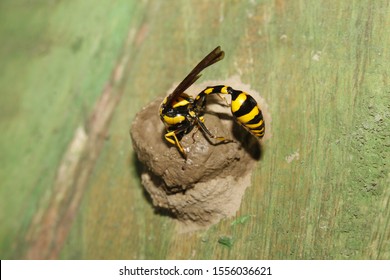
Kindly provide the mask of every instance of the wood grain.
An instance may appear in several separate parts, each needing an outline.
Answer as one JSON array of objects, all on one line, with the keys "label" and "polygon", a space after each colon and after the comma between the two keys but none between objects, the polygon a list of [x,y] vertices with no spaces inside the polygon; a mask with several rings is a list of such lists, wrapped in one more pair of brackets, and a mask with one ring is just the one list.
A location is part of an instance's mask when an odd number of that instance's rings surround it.
[{"label": "wood grain", "polygon": [[[7,16],[7,22],[12,23],[24,17],[34,24],[1,25],[0,38],[10,37],[0,50],[0,55],[7,71],[0,79],[1,97],[1,163],[1,209],[0,252],[2,258],[22,258],[29,247],[25,241],[28,227],[39,209],[46,210],[61,160],[78,126],[86,121],[118,61],[125,52],[129,57],[119,88],[121,98],[113,113],[106,140],[96,160],[79,208],[72,220],[70,231],[57,258],[72,259],[390,259],[390,175],[389,170],[390,148],[390,89],[389,85],[390,5],[388,1],[275,1],[152,1],[139,4],[135,1],[105,1],[93,8],[75,1],[36,6],[28,14],[25,6],[3,2],[0,11],[12,7],[16,13]],[[221,45],[226,54],[225,59],[205,72],[201,80],[222,79],[237,74],[267,100],[272,120],[269,126],[272,137],[264,143],[264,152],[235,219],[226,219],[206,230],[184,235],[177,232],[176,222],[168,216],[154,211],[140,184],[139,167],[133,153],[128,130],[136,112],[153,99],[164,96],[173,83],[178,83],[201,58],[217,45]],[[127,47],[125,41],[130,31],[140,35],[137,42]],[[230,248],[217,241],[226,235],[234,242]],[[231,223],[245,216],[244,223]],[[52,15],[40,16],[47,10],[53,11]],[[20,36],[9,37],[15,29]],[[71,26],[66,19],[69,15],[73,17]]]}]

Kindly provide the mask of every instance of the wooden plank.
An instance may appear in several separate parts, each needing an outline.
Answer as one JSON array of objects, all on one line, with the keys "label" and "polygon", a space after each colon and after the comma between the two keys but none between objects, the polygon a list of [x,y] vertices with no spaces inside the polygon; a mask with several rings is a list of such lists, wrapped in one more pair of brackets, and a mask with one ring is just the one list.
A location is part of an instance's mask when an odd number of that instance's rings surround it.
[{"label": "wooden plank", "polygon": [[[336,259],[389,258],[389,175],[386,168],[390,153],[382,147],[388,147],[389,105],[387,61],[389,57],[388,1],[356,1],[351,4],[337,1],[263,1],[259,3],[193,1],[195,2],[150,3],[146,23],[148,27],[147,39],[132,60],[125,93],[111,128],[111,135],[91,181],[89,193],[65,251],[69,252],[78,245],[84,245],[79,256],[83,258],[184,259],[218,259],[222,258],[245,259]],[[133,116],[145,104],[158,96],[163,96],[173,82],[178,82],[199,59],[216,45],[221,45],[226,52],[224,61],[205,72],[203,80],[227,77],[236,74],[261,92],[268,102],[273,121],[269,127],[273,137],[265,143],[265,152],[253,177],[253,185],[247,192],[237,217],[251,215],[246,224],[231,226],[232,219],[225,220],[207,230],[185,235],[178,233],[171,218],[155,214],[144,194],[137,176],[137,164],[132,155],[127,130]],[[217,242],[221,236],[230,236],[234,242],[230,250]],[[169,16],[175,10],[175,17]]]},{"label": "wooden plank", "polygon": [[[390,58],[389,1],[271,1],[260,2],[222,1],[151,1],[139,9],[134,22],[122,16],[124,34],[134,27],[140,35],[139,48],[131,48],[128,52],[129,58],[122,98],[114,114],[107,139],[91,176],[87,192],[59,258],[108,259],[355,259],[390,259],[389,158],[389,117],[390,100],[387,62]],[[264,143],[264,154],[259,162],[236,218],[224,220],[208,229],[188,234],[179,234],[174,221],[168,216],[156,213],[152,207],[140,184],[139,167],[132,151],[128,130],[135,113],[154,98],[164,96],[173,83],[178,83],[195,63],[218,44],[226,51],[226,59],[204,72],[202,80],[223,79],[239,73],[243,81],[259,91],[268,103],[272,121],[267,127],[272,137]],[[7,240],[19,245],[21,238],[12,238],[9,232],[2,231],[2,244]],[[229,236],[234,244],[229,248],[217,242],[221,236]],[[70,128],[68,136],[57,153],[57,164],[72,134]],[[232,225],[233,220],[243,216],[249,216],[245,223]],[[25,227],[34,210],[31,206],[23,221]],[[14,200],[15,207],[22,209],[22,200]],[[6,173],[17,172],[15,163]],[[23,184],[18,180],[12,182],[21,189]],[[115,67],[106,65],[106,74]],[[51,134],[48,141],[59,140]],[[2,195],[12,195],[2,189]],[[88,108],[95,104],[90,99]],[[50,169],[53,178],[56,169]],[[11,247],[2,245],[5,251]],[[14,228],[20,229],[19,222]]]},{"label": "wooden plank", "polygon": [[100,5],[92,6],[86,2],[75,1],[55,2],[1,1],[0,6],[0,51],[2,75],[0,76],[1,102],[1,141],[0,145],[1,163],[0,177],[1,181],[1,203],[0,219],[2,226],[0,233],[0,250],[2,258],[21,258],[29,247],[26,234],[33,218],[44,212],[49,204],[61,159],[77,128],[85,122],[97,99],[108,81],[128,33],[128,25],[134,21],[131,16],[140,6],[134,2],[118,1],[114,7],[110,1],[101,1]]}]

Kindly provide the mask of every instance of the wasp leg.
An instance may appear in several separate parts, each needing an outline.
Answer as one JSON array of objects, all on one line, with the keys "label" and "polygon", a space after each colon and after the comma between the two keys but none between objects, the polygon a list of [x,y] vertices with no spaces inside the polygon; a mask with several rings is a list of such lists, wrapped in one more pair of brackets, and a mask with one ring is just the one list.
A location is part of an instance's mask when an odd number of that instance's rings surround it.
[{"label": "wasp leg", "polygon": [[187,158],[187,155],[183,147],[180,143],[177,137],[176,138],[176,134],[184,130],[182,129],[178,129],[180,130],[172,131],[168,132],[164,135],[166,140],[172,144],[176,145],[176,146],[185,159]]},{"label": "wasp leg", "polygon": [[199,130],[199,126],[196,126],[195,130],[196,129],[192,135],[192,138],[194,144],[196,140],[195,141],[195,137]]},{"label": "wasp leg", "polygon": [[225,104],[219,104],[222,106],[226,107],[230,107],[230,106],[227,100],[224,96],[221,96],[221,93],[217,93],[217,96],[225,102]]},{"label": "wasp leg", "polygon": [[180,152],[184,157],[185,158],[187,158],[187,156],[182,145],[180,143],[176,136],[176,132],[175,131],[171,131],[165,134],[165,139],[172,144],[176,145]]},{"label": "wasp leg", "polygon": [[199,121],[197,122],[200,128],[210,137],[217,140],[218,142],[212,144],[226,143],[235,142],[234,140],[225,138],[225,137],[216,136],[211,133],[207,128],[204,123],[204,119],[205,118],[201,117],[196,119]]}]

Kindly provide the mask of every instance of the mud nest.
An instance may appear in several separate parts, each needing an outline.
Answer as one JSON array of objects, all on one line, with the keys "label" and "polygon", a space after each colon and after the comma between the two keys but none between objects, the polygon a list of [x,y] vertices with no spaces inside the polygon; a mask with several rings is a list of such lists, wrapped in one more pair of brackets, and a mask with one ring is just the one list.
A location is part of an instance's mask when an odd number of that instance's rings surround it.
[{"label": "mud nest", "polygon": [[[195,128],[180,141],[189,156],[185,160],[174,145],[166,142],[164,138],[165,128],[158,115],[159,107],[163,99],[157,99],[142,109],[136,116],[132,124],[130,132],[135,153],[142,166],[141,176],[142,184],[150,196],[153,204],[157,209],[164,209],[190,229],[207,226],[217,222],[222,218],[234,215],[238,209],[246,187],[250,185],[250,178],[254,165],[261,156],[261,147],[258,140],[233,120],[228,106],[217,96],[208,99],[207,113],[205,115],[205,124],[214,135],[234,140],[234,142],[214,145],[201,131]],[[198,85],[198,89],[203,89],[202,85]]]}]

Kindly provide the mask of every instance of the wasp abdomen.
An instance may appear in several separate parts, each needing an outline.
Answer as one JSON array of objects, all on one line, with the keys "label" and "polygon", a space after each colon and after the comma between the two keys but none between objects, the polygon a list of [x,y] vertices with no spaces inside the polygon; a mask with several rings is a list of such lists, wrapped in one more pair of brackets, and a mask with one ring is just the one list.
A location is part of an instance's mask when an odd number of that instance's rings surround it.
[{"label": "wasp abdomen", "polygon": [[229,87],[228,91],[232,98],[231,105],[231,109],[232,113],[236,120],[250,131],[254,135],[260,138],[264,136],[265,131],[265,127],[262,113],[255,99],[250,95],[242,91],[231,89],[233,88]]},{"label": "wasp abdomen", "polygon": [[259,107],[255,99],[250,95],[242,91],[233,89],[232,87],[224,85],[217,85],[219,86],[208,87],[197,95],[195,99],[195,105],[200,108],[205,107],[206,103],[206,96],[213,94],[231,94],[231,110],[233,115],[237,122],[246,128],[250,133],[259,138],[263,138],[265,131],[265,127],[262,112]]}]

